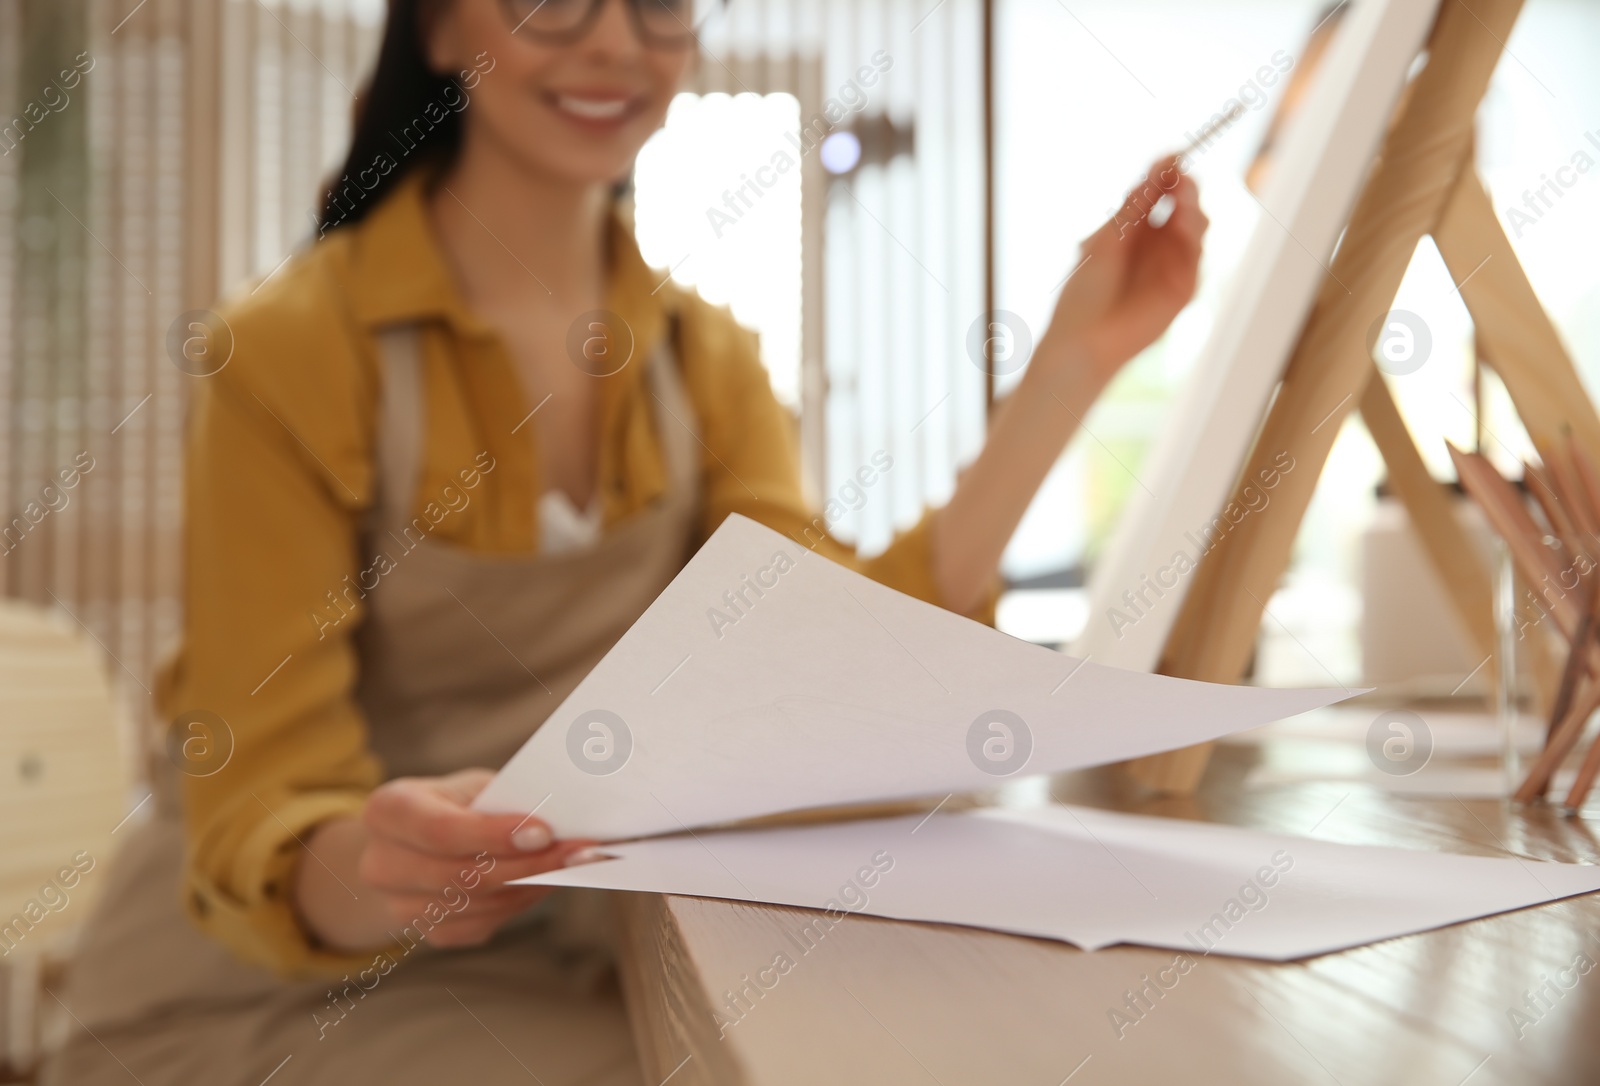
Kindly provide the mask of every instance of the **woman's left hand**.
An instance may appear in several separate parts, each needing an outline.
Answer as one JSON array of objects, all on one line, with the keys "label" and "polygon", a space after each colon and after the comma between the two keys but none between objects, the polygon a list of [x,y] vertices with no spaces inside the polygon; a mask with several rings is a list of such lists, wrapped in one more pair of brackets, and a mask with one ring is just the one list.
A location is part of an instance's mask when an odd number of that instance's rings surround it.
[{"label": "woman's left hand", "polygon": [[[1199,207],[1197,185],[1177,169],[1175,156],[1160,160],[1114,218],[1083,242],[1079,264],[1063,287],[1051,323],[1033,351],[1020,387],[999,404],[991,419],[984,450],[962,474],[950,502],[934,516],[931,547],[940,603],[964,613],[982,604],[1006,544],[1063,447],[1103,389],[1122,366],[1157,339],[1195,292],[1202,237],[1209,222]],[[1173,210],[1158,228],[1149,221],[1149,212],[1162,195],[1172,197]]]},{"label": "woman's left hand", "polygon": [[[1143,183],[1130,194],[1115,216],[1082,243],[1077,270],[1068,278],[1034,360],[1049,366],[1085,365],[1089,372],[1074,371],[1073,378],[1089,377],[1104,384],[1127,362],[1158,338],[1195,292],[1202,240],[1209,221],[1199,207],[1198,185],[1178,168],[1176,155],[1156,161]],[[1150,210],[1162,195],[1172,198],[1172,212],[1159,227],[1150,222]]]}]

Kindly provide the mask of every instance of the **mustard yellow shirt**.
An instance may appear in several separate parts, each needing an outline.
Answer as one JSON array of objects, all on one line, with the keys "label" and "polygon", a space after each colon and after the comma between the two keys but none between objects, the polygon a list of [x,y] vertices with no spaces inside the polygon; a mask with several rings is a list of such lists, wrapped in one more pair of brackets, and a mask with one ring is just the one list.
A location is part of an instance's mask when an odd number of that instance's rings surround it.
[{"label": "mustard yellow shirt", "polygon": [[[187,828],[185,903],[196,923],[244,958],[286,973],[347,969],[353,959],[320,950],[298,924],[288,893],[300,839],[321,820],[356,813],[383,775],[353,693],[359,662],[350,636],[361,615],[327,630],[312,621],[330,587],[357,575],[357,535],[373,499],[379,372],[374,330],[392,322],[424,322],[427,430],[418,495],[437,494],[455,472],[487,451],[494,461],[469,505],[439,522],[434,535],[481,552],[535,552],[540,544],[536,497],[544,491],[538,459],[526,397],[503,342],[463,303],[426,215],[426,180],[410,178],[359,224],[332,232],[259,286],[220,309],[234,336],[233,355],[218,373],[196,381],[187,437],[185,623],[181,647],[158,677],[157,706],[167,719],[201,708],[225,719],[235,747],[223,771],[183,778]],[[647,357],[677,315],[681,368],[702,429],[704,514],[697,533],[701,542],[731,513],[741,513],[810,546],[827,523],[801,500],[793,419],[774,398],[753,337],[723,311],[670,284],[646,266],[620,220],[611,229],[607,306],[634,329],[636,357]],[[599,490],[607,528],[649,502],[667,483],[642,366],[629,366],[601,380]],[[867,562],[829,538],[816,549],[898,589],[936,603],[925,519]]]}]

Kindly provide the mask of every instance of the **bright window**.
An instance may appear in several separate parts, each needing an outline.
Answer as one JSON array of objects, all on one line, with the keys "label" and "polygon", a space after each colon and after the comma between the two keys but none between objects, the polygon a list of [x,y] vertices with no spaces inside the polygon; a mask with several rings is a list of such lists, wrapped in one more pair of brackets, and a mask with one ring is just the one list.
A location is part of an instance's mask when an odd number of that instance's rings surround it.
[{"label": "bright window", "polygon": [[675,281],[696,289],[710,303],[729,306],[737,320],[760,334],[762,358],[780,401],[797,408],[800,397],[801,239],[800,158],[790,141],[801,125],[798,99],[788,94],[684,94],[675,97],[663,129],[652,136],[639,155],[636,173],[636,235],[646,262],[669,271]]}]

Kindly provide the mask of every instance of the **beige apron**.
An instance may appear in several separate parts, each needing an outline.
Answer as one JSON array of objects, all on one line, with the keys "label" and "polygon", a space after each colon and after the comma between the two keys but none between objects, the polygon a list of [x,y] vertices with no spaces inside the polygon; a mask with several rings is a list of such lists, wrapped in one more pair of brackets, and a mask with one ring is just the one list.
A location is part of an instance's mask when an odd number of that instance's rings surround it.
[{"label": "beige apron", "polygon": [[[87,926],[63,998],[83,1027],[44,1071],[42,1086],[123,1086],[131,1073],[149,1086],[257,1086],[271,1073],[274,1085],[499,1083],[635,1084],[639,1073],[625,1014],[605,955],[600,897],[559,891],[480,949],[437,951],[423,947],[357,999],[331,999],[328,982],[286,982],[242,962],[191,926],[178,907],[183,829],[172,803],[158,803],[158,812],[118,854],[102,904]],[[504,763],[659,594],[687,560],[700,507],[699,454],[693,410],[668,345],[649,361],[647,377],[669,481],[663,497],[609,529],[591,549],[550,556],[487,557],[434,541],[404,542],[425,443],[421,332],[405,326],[379,336],[384,375],[378,441],[379,492],[362,554],[388,553],[396,565],[367,598],[368,614],[357,636],[360,664],[358,696],[369,722],[370,742],[391,776],[430,775]]]}]

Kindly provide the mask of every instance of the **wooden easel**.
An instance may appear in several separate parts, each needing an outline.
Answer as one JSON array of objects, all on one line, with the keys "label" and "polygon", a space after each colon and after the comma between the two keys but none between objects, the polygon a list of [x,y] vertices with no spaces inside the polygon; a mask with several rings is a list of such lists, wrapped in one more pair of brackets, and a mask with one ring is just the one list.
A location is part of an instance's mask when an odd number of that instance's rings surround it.
[{"label": "wooden easel", "polygon": [[[1403,95],[1372,172],[1368,178],[1240,479],[1253,478],[1286,449],[1301,468],[1284,476],[1272,499],[1281,515],[1245,519],[1199,565],[1161,657],[1160,673],[1215,682],[1236,682],[1248,664],[1265,606],[1287,565],[1296,534],[1342,422],[1358,406],[1389,470],[1389,478],[1475,647],[1487,657],[1495,656],[1490,579],[1455,518],[1448,489],[1430,476],[1369,353],[1368,328],[1389,309],[1421,236],[1432,236],[1475,324],[1479,339],[1535,443],[1555,443],[1568,432],[1595,461],[1600,463],[1600,422],[1566,352],[1515,256],[1472,161],[1473,119],[1521,7],[1521,0],[1444,0],[1427,44],[1428,62]],[[1210,756],[1210,744],[1128,762],[1133,778],[1162,791],[1187,793],[1197,786]]]}]

